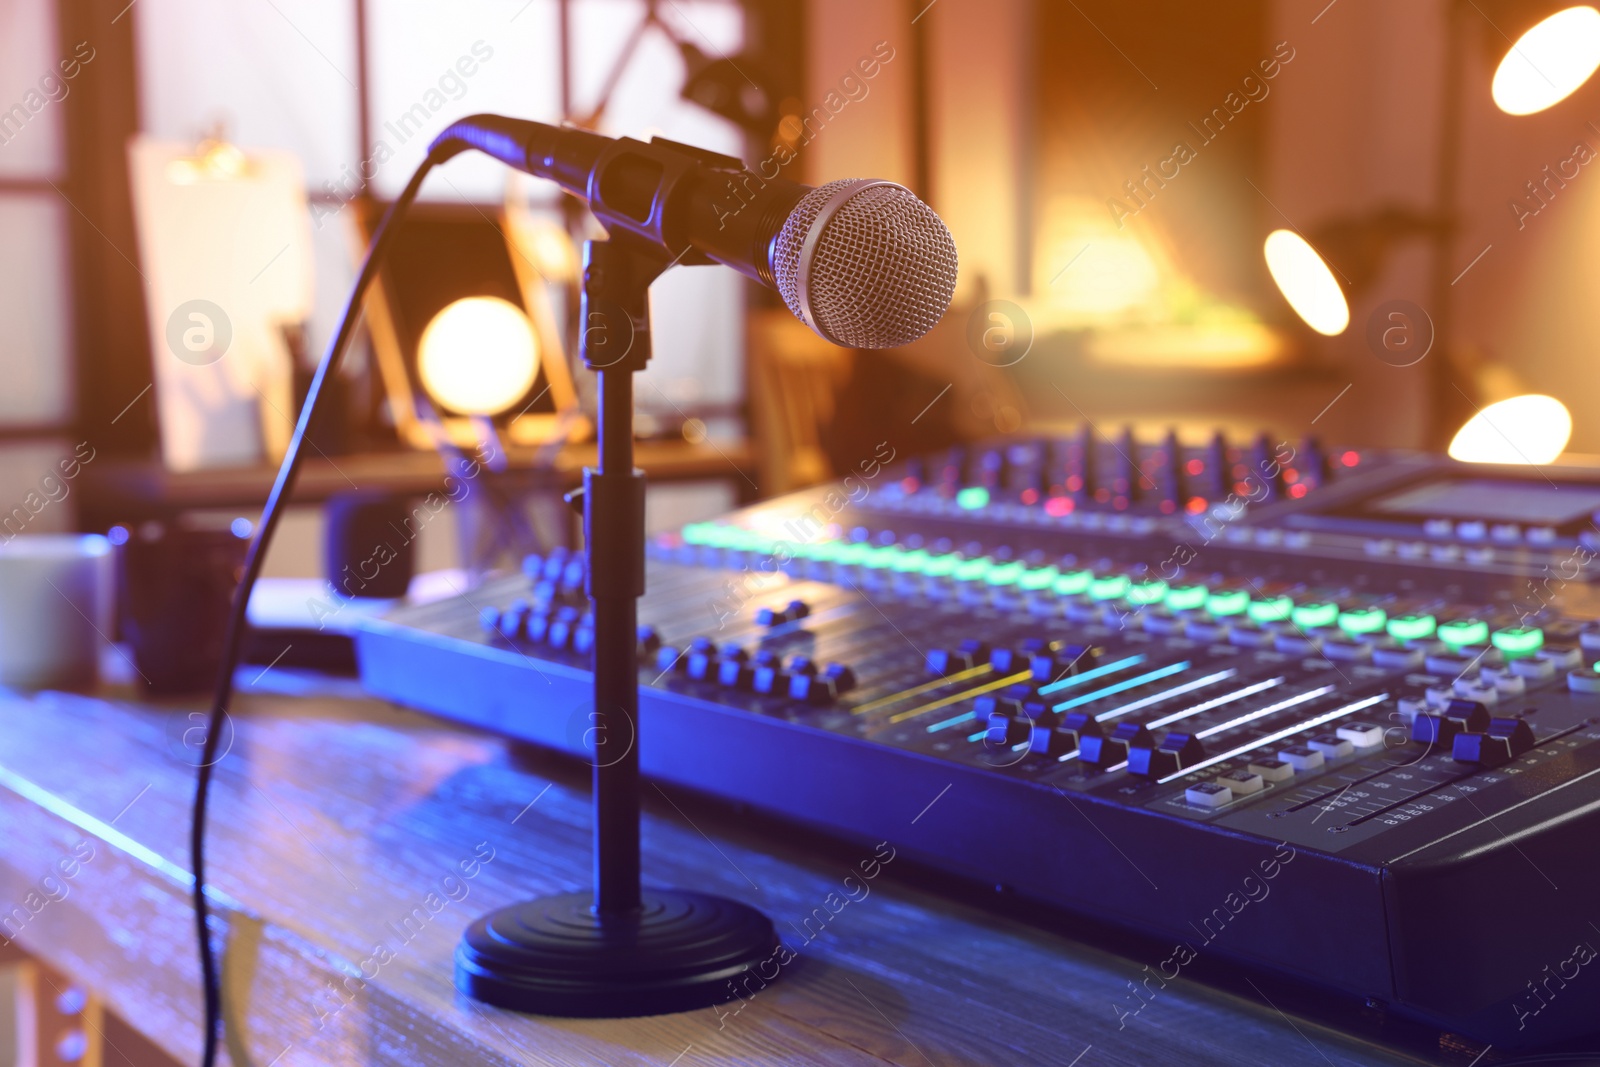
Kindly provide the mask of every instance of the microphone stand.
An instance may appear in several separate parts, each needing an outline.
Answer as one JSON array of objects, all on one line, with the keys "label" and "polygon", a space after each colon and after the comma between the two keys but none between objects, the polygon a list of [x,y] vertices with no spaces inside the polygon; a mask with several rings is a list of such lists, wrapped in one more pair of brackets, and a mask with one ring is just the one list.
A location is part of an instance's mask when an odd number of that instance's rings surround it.
[{"label": "microphone stand", "polygon": [[637,598],[645,592],[644,474],[633,466],[633,377],[651,358],[647,287],[673,263],[648,245],[621,235],[585,244],[579,351],[598,381],[598,466],[585,469],[582,495],[588,567],[587,586],[594,618],[594,707],[591,717],[594,817],[594,892],[557,895],[512,905],[479,918],[466,929],[456,954],[456,986],[473,999],[513,1010],[569,1017],[628,1017],[694,1009],[734,999],[736,981],[757,968],[760,988],[777,976],[779,943],[769,918],[733,900],[690,891],[642,887],[640,868],[639,696]]}]

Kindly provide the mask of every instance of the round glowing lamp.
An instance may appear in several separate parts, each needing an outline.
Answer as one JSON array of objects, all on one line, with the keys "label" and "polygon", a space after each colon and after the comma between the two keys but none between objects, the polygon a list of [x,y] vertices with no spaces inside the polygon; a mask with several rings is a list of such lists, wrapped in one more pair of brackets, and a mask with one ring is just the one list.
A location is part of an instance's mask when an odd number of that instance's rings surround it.
[{"label": "round glowing lamp", "polygon": [[1340,334],[1348,327],[1350,319],[1349,307],[1339,283],[1330,268],[1314,248],[1300,234],[1281,228],[1269,234],[1263,247],[1268,268],[1278,289],[1299,317],[1316,332],[1328,336]]},{"label": "round glowing lamp", "polygon": [[1559,401],[1546,395],[1528,394],[1497,402],[1479,411],[1457,432],[1448,449],[1449,458],[1465,462],[1538,465],[1551,462],[1561,454],[1571,436],[1572,420],[1567,408]]},{"label": "round glowing lamp", "polygon": [[1510,115],[1527,115],[1547,109],[1577,90],[1600,68],[1600,10],[1583,4],[1556,12],[1530,28],[1511,47],[1499,64],[1491,85],[1491,95],[1497,107]]},{"label": "round glowing lamp", "polygon": [[538,376],[541,355],[531,323],[523,311],[504,299],[480,296],[460,299],[443,308],[426,326],[419,342],[418,373],[425,390],[441,405],[463,415],[492,416],[506,411],[528,392]]}]

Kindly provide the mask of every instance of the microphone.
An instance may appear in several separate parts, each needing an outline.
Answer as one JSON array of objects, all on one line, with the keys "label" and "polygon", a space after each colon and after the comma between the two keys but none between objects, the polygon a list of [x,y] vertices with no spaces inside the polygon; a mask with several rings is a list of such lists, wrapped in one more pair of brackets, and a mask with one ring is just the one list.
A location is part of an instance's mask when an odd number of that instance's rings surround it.
[{"label": "microphone", "polygon": [[469,148],[481,151],[514,168],[552,181],[584,200],[614,238],[620,233],[647,242],[678,263],[722,263],[779,292],[794,315],[826,340],[845,347],[876,349],[905,345],[921,337],[941,319],[953,296],[957,275],[957,251],[947,227],[929,207],[902,185],[880,180],[838,180],[816,187],[750,172],[739,159],[658,138],[647,143],[628,138],[610,138],[589,131],[485,114],[456,121],[434,140],[429,153],[439,163]]}]

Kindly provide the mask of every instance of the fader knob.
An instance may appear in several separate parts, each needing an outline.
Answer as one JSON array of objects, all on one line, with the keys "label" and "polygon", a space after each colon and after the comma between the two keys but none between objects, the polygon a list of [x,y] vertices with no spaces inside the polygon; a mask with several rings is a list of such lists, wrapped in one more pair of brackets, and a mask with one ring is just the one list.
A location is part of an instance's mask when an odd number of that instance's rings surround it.
[{"label": "fader knob", "polygon": [[1223,500],[1231,492],[1232,486],[1228,441],[1222,431],[1218,430],[1213,435],[1207,446],[1205,456],[1206,496],[1213,500]]},{"label": "fader knob", "polygon": [[1067,487],[1081,503],[1092,500],[1099,487],[1097,446],[1092,427],[1086,423],[1076,435],[1076,439],[1069,451],[1069,462],[1067,474]]},{"label": "fader knob", "polygon": [[990,449],[979,455],[975,480],[977,484],[992,491],[1001,488],[1004,484],[1009,465],[1003,449]]},{"label": "fader knob", "polygon": [[1123,499],[1124,503],[1130,503],[1138,499],[1141,479],[1138,463],[1138,444],[1131,427],[1124,427],[1120,432],[1116,445],[1116,474],[1112,486],[1115,496]]},{"label": "fader knob", "polygon": [[1183,449],[1175,431],[1169,430],[1163,439],[1161,450],[1165,458],[1158,475],[1158,502],[1162,511],[1168,513],[1176,511],[1184,502],[1184,459]]},{"label": "fader knob", "polygon": [[1299,454],[1303,476],[1310,480],[1311,488],[1320,487],[1328,483],[1333,475],[1333,467],[1326,450],[1316,435],[1307,435],[1302,441]]},{"label": "fader knob", "polygon": [[1263,433],[1256,436],[1251,449],[1251,468],[1247,480],[1251,485],[1251,490],[1255,491],[1257,484],[1265,487],[1259,502],[1269,503],[1282,499],[1284,492],[1284,481],[1282,469],[1275,456],[1273,443],[1268,435]]}]

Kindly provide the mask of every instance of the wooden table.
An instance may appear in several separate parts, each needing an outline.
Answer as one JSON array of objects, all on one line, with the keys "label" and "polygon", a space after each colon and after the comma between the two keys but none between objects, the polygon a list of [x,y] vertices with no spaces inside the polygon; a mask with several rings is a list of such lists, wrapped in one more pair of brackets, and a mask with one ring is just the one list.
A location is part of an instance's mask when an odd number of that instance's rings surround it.
[{"label": "wooden table", "polygon": [[[1436,1061],[1385,1049],[1278,1011],[1289,995],[1260,980],[1240,997],[1179,978],[1119,1030],[1117,1011],[1139,962],[926,891],[895,861],[841,907],[844,875],[874,851],[869,846],[825,845],[756,817],[650,787],[643,836],[647,879],[726,894],[765,909],[798,956],[778,981],[740,1005],[672,1016],[607,1021],[536,1018],[483,1007],[458,996],[451,983],[451,956],[463,926],[482,911],[533,895],[580,889],[589,881],[589,812],[585,769],[369,699],[278,669],[239,699],[213,797],[209,860],[225,933],[230,1032],[259,1067],[344,1064],[746,1065],[750,1064],[1079,1065],[1401,1064]],[[187,832],[198,703],[151,706],[52,692],[29,698],[0,696],[0,821],[7,843],[0,861],[0,907],[20,908],[61,858],[93,852],[15,932],[28,952],[99,990],[109,1006],[184,1064],[197,1062],[201,1007],[188,897]]]}]

